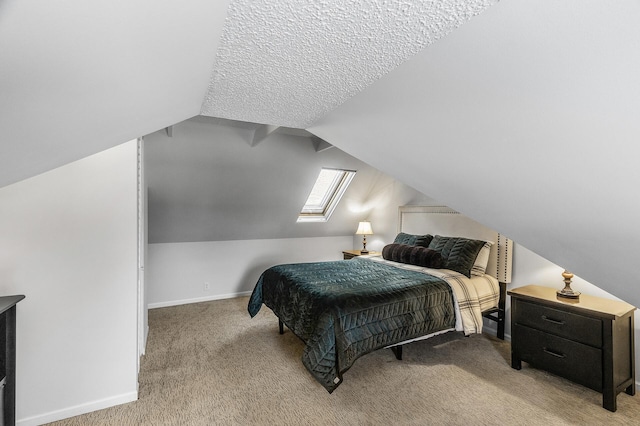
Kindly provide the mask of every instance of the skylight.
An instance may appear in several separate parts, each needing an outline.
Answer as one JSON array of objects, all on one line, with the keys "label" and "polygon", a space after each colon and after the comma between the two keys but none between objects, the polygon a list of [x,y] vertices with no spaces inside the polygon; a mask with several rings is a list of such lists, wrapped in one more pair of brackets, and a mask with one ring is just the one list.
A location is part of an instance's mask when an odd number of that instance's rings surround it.
[{"label": "skylight", "polygon": [[299,222],[324,222],[328,221],[335,208],[355,175],[356,171],[337,169],[323,168],[320,173],[302,210],[297,220]]}]

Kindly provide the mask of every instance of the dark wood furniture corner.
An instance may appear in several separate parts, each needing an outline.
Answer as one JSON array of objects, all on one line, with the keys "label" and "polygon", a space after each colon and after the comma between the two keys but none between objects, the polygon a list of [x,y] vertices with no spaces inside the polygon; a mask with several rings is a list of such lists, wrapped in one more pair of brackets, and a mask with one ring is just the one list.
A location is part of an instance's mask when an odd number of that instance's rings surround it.
[{"label": "dark wood furniture corner", "polygon": [[[343,252],[342,250],[344,260],[348,260],[358,256],[364,255],[361,252],[361,250],[344,250]],[[373,255],[378,255],[381,253],[374,251],[368,251],[370,252],[364,254]]]},{"label": "dark wood furniture corner", "polygon": [[0,297],[0,380],[5,379],[5,384],[3,394],[2,409],[3,425],[15,425],[15,384],[16,362],[16,304],[26,297],[23,295]]},{"label": "dark wood furniture corner", "polygon": [[603,407],[611,411],[616,411],[617,394],[623,391],[630,395],[635,395],[634,316],[635,307],[627,303],[582,294],[578,300],[558,297],[555,288],[530,285],[508,291],[511,297],[512,345],[512,368],[520,370],[522,361],[595,390],[603,394]]}]

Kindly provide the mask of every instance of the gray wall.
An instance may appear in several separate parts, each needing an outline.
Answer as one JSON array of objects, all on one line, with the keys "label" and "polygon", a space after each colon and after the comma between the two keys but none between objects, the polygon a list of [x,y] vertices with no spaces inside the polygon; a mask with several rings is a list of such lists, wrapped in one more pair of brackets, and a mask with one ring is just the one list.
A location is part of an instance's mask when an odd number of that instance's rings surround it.
[{"label": "gray wall", "polygon": [[[204,117],[197,117],[174,126],[172,138],[163,130],[145,137],[145,161],[147,182],[149,186],[149,255],[147,267],[150,308],[242,295],[251,291],[261,272],[273,265],[283,263],[337,260],[342,258],[341,251],[361,247],[361,237],[354,235],[359,221],[371,218],[376,235],[370,237],[371,244],[380,245],[394,237],[397,226],[397,207],[408,203],[423,204],[433,200],[335,148],[316,153],[310,138],[276,132],[256,146],[250,146],[254,131],[249,127],[239,127]],[[357,170],[357,174],[328,222],[322,223],[297,223],[296,219],[322,166]]]},{"label": "gray wall", "polygon": [[[145,136],[145,160],[147,183],[149,190],[149,243],[158,243],[318,237],[353,235],[359,221],[367,218],[370,212],[386,199],[372,200],[371,195],[377,188],[389,186],[394,180],[375,169],[335,148],[316,153],[310,138],[278,133],[273,134],[256,146],[249,145],[253,135],[252,129],[223,125],[213,119],[197,117],[174,126],[172,138],[164,130]],[[322,166],[357,170],[357,174],[330,220],[324,223],[297,223],[296,220]]]}]

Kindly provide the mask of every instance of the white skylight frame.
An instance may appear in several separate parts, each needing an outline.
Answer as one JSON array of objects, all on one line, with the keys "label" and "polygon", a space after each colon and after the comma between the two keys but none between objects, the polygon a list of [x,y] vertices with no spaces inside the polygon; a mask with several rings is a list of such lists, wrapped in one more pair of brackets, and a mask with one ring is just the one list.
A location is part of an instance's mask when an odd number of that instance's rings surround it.
[{"label": "white skylight frame", "polygon": [[322,168],[296,222],[327,222],[355,175],[357,171],[351,170],[328,168]]}]

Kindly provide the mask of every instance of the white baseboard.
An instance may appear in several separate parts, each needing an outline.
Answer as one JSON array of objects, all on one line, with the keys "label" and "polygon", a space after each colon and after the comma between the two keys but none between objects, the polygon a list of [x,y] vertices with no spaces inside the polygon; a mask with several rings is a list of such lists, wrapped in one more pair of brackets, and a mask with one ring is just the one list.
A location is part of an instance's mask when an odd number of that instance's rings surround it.
[{"label": "white baseboard", "polygon": [[36,426],[76,416],[130,402],[138,400],[138,391],[128,393],[87,403],[39,415],[21,419],[17,419],[16,425],[23,426]]},{"label": "white baseboard", "polygon": [[150,309],[160,308],[195,303],[218,300],[240,297],[247,296],[251,295],[251,291],[245,291],[247,292],[229,293],[230,294],[213,295],[204,297],[189,299],[178,300],[162,302],[152,303],[149,304],[148,307]]},{"label": "white baseboard", "polygon": [[[482,331],[490,335],[496,336],[497,334],[497,328],[495,327],[488,326],[484,325]],[[510,334],[505,334],[504,339],[505,341],[510,342],[511,338]]]}]

